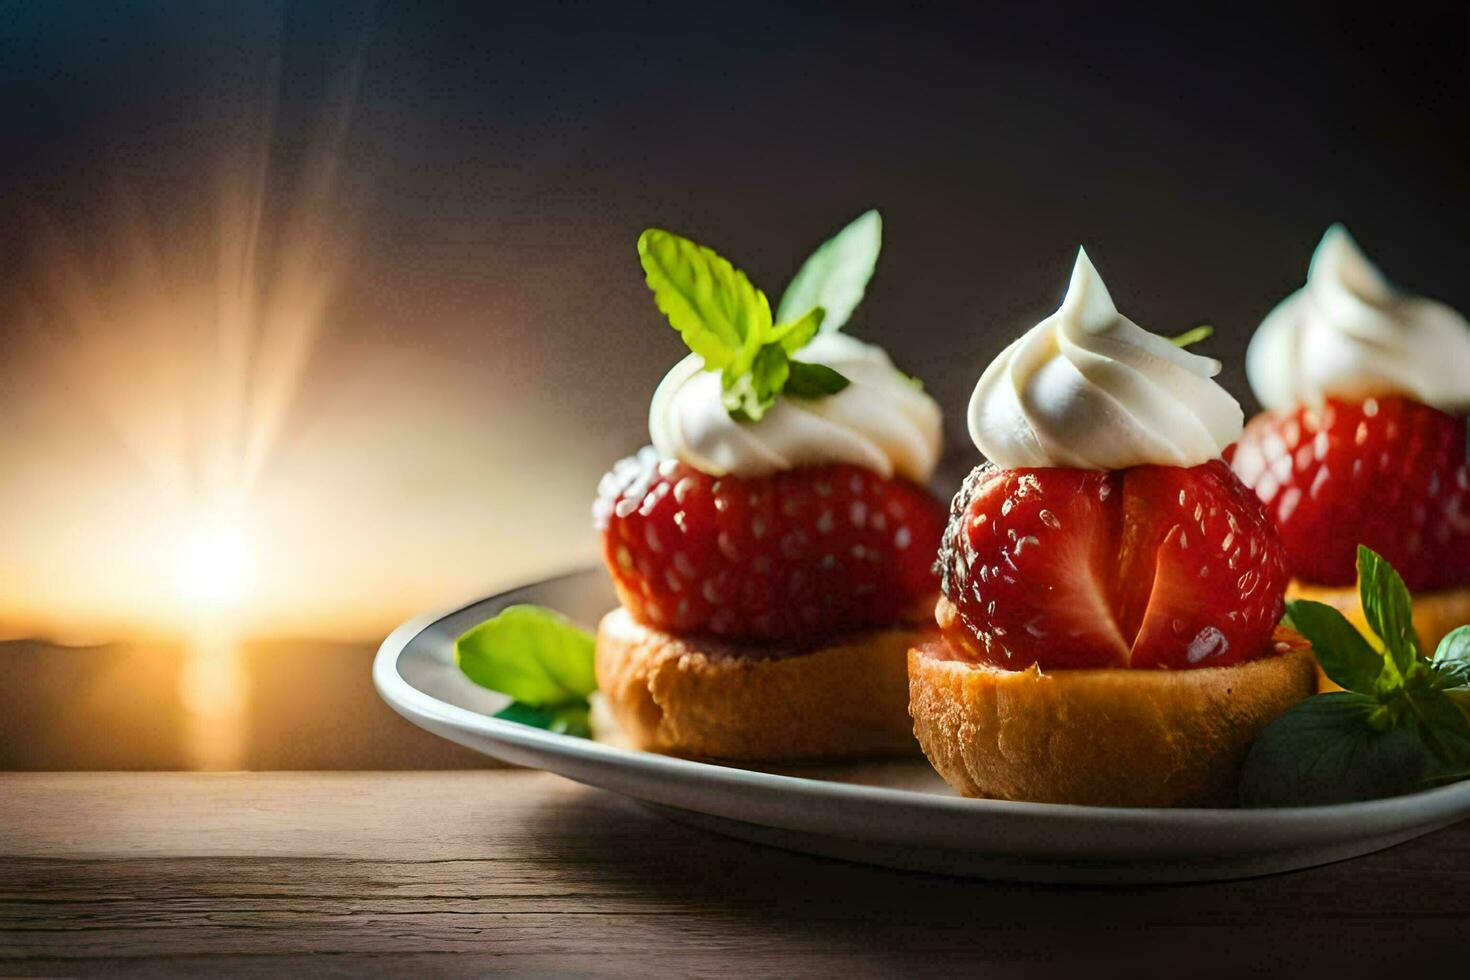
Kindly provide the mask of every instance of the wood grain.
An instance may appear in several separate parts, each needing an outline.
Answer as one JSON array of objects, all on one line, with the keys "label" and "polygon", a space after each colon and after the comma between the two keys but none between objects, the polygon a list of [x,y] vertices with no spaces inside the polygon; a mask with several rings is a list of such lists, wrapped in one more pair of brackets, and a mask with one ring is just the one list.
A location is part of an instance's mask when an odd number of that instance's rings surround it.
[{"label": "wood grain", "polygon": [[621,799],[536,772],[0,775],[0,974],[199,973],[358,975],[367,971],[441,975],[492,971],[551,975],[862,976],[987,970],[993,976],[1130,962],[1204,972],[1312,967],[1395,968],[1461,952],[1470,913],[1470,823],[1380,854],[1313,871],[1243,882],[1163,888],[1083,889],[988,883],[892,872],[780,852],[714,837],[664,821]]}]

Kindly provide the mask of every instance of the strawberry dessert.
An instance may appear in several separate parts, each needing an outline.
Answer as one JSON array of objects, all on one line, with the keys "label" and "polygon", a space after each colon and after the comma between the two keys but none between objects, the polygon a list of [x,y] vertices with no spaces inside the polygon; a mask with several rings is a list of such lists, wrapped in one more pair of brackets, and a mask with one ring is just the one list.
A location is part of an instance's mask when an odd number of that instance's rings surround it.
[{"label": "strawberry dessert", "polygon": [[1261,500],[1282,534],[1292,593],[1330,603],[1363,624],[1355,586],[1357,545],[1368,546],[1395,567],[1414,594],[1414,621],[1426,650],[1470,616],[1470,463],[1465,414],[1470,408],[1470,324],[1449,306],[1394,291],[1340,224],[1328,230],[1313,258],[1306,285],[1278,305],[1261,324],[1247,352],[1247,377],[1265,410],[1247,425],[1232,458],[1233,469]]},{"label": "strawberry dessert", "polygon": [[1220,457],[1242,430],[1241,408],[1213,379],[1220,366],[1143,329],[1119,313],[1085,251],[1079,253],[1062,307],[1009,346],[983,373],[970,404],[969,432],[987,461],[971,474],[954,500],[937,564],[943,587],[935,614],[943,637],[917,646],[910,655],[911,709],[920,743],[940,774],[965,795],[1036,801],[1122,805],[1209,805],[1233,802],[1237,773],[1248,748],[1264,725],[1315,688],[1312,662],[1298,636],[1278,629],[1287,581],[1283,544],[1261,505]]},{"label": "strawberry dessert", "polygon": [[818,250],[799,271],[774,313],[764,293],[718,254],[665,231],[650,230],[639,241],[640,260],[657,304],[692,352],[672,368],[652,397],[649,423],[652,446],[616,464],[600,483],[594,514],[606,563],[621,604],[600,623],[596,650],[599,685],[622,732],[638,747],[681,754],[743,759],[824,758],[917,750],[907,712],[906,649],[931,631],[936,581],[932,566],[944,523],[944,507],[926,489],[942,447],[938,406],[878,348],[838,332],[863,295],[879,250],[880,218],[869,211]]}]

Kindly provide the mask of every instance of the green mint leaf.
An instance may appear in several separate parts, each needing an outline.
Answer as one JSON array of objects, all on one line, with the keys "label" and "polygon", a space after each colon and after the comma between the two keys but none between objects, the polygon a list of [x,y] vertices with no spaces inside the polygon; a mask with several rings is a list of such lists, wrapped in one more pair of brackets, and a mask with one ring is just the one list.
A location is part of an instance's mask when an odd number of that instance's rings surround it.
[{"label": "green mint leaf", "polygon": [[1357,555],[1360,601],[1368,625],[1381,641],[1400,678],[1407,679],[1420,657],[1420,646],[1413,627],[1410,595],[1402,579],[1387,561],[1370,549],[1359,544]]},{"label": "green mint leaf", "polygon": [[722,399],[727,412],[739,422],[755,422],[761,419],[787,384],[790,373],[790,362],[781,344],[777,342],[764,345],[759,349],[747,370],[737,374],[728,367],[722,377]]},{"label": "green mint leaf", "polygon": [[862,298],[873,273],[881,248],[882,227],[881,218],[875,209],[861,215],[816,250],[803,264],[785,291],[778,307],[777,320],[782,322],[794,319],[813,307],[820,306],[826,310],[825,330],[838,330],[845,324]]},{"label": "green mint leaf", "polygon": [[1239,789],[1240,801],[1244,806],[1302,806],[1350,802],[1403,794],[1417,790],[1435,767],[1435,758],[1414,730],[1400,726],[1377,731],[1370,720],[1379,707],[1373,698],[1353,692],[1337,692],[1309,697],[1269,723],[1251,748],[1244,763]]},{"label": "green mint leaf", "polygon": [[519,701],[513,701],[508,707],[496,713],[494,717],[537,728],[550,729],[556,713],[551,709],[531,706]]},{"label": "green mint leaf", "polygon": [[814,307],[798,319],[776,326],[771,332],[771,341],[779,343],[788,354],[793,354],[808,344],[816,336],[825,318],[825,310],[821,307]]},{"label": "green mint leaf", "polygon": [[585,738],[590,738],[589,708],[585,703],[565,705],[557,708],[534,707],[517,701],[498,713],[494,717],[562,734]]},{"label": "green mint leaf", "polygon": [[784,388],[787,394],[798,398],[815,399],[835,394],[846,388],[851,381],[833,368],[820,364],[791,360],[790,365],[790,375]]},{"label": "green mint leaf", "polygon": [[552,708],[583,701],[597,688],[594,670],[594,638],[553,611],[530,605],[514,605],[466,632],[456,640],[455,655],[458,666],[475,684],[506,694],[530,707]]},{"label": "green mint leaf", "polygon": [[784,348],[780,343],[772,343],[761,347],[752,364],[750,373],[756,390],[767,404],[773,401],[787,383],[790,372],[790,361]]},{"label": "green mint leaf", "polygon": [[1470,624],[1453,630],[1441,640],[1431,662],[1434,674],[1434,686],[1441,690],[1465,687],[1470,687]]},{"label": "green mint leaf", "polygon": [[1213,335],[1215,329],[1210,325],[1200,325],[1172,338],[1170,342],[1181,348],[1186,348],[1194,344],[1204,341]]},{"label": "green mint leaf", "polygon": [[921,392],[925,390],[923,381],[918,376],[903,375],[904,380],[916,391]]},{"label": "green mint leaf", "polygon": [[590,706],[584,702],[560,707],[555,713],[549,730],[555,733],[585,738],[592,738],[590,722]]},{"label": "green mint leaf", "polygon": [[637,240],[640,261],[657,306],[680,333],[689,349],[703,358],[707,370],[721,370],[742,357],[751,358],[764,341],[772,323],[768,298],[740,271],[715,252],[679,236],[657,229],[648,229]]},{"label": "green mint leaf", "polygon": [[1454,700],[1441,691],[1430,689],[1422,689],[1409,695],[1410,708],[1418,723],[1420,736],[1442,764],[1452,767],[1470,767],[1470,722]]},{"label": "green mint leaf", "polygon": [[1288,600],[1287,614],[1293,627],[1311,643],[1313,653],[1324,672],[1332,681],[1346,690],[1366,695],[1373,694],[1384,664],[1384,656],[1370,646],[1359,631],[1340,611],[1330,605],[1308,600]]}]

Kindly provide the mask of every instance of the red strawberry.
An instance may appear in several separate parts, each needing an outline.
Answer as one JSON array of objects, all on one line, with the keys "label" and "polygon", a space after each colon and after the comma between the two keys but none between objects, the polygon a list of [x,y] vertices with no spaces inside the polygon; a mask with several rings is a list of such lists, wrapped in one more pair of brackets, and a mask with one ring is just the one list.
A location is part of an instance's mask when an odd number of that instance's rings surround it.
[{"label": "red strawberry", "polygon": [[1269,640],[1282,616],[1287,582],[1283,547],[1261,506],[1221,460],[1192,468],[1153,466],[1133,468],[1124,475],[1125,528],[1142,527],[1136,552],[1122,555],[1121,574],[1138,576],[1123,579],[1123,592],[1148,582],[1152,587],[1133,644],[1131,666],[1186,667],[1236,663],[1272,652]]},{"label": "red strawberry", "polygon": [[1286,580],[1280,544],[1261,507],[1220,460],[1191,468],[1148,466],[1112,472],[1057,468],[1003,470],[987,464],[974,470],[955,500],[939,557],[943,592],[955,612],[945,631],[952,641],[984,660],[1010,667],[1194,667],[1233,664],[1270,652],[1269,638],[1282,612]]},{"label": "red strawberry", "polygon": [[923,489],[903,479],[885,479],[863,468],[843,465],[814,466],[757,478],[713,477],[647,449],[620,462],[602,479],[593,515],[603,535],[604,557],[623,604],[640,622],[678,634],[705,633],[735,641],[800,640],[900,622],[936,587],[931,566],[944,521],[942,506]]},{"label": "red strawberry", "polygon": [[1400,573],[1411,590],[1422,591],[1470,585],[1470,463],[1467,459],[1466,421],[1411,400],[1394,397],[1352,402],[1329,400],[1323,407],[1264,413],[1250,420],[1232,456],[1232,466],[1243,481],[1254,489],[1281,531],[1290,572],[1303,581],[1323,585],[1351,585],[1356,579],[1356,545],[1363,544],[1383,555]]}]

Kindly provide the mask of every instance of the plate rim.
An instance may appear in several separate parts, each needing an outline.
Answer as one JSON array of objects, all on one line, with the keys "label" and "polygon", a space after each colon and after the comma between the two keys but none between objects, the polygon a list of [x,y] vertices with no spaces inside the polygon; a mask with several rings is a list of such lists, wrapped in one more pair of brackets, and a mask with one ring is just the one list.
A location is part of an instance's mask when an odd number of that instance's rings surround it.
[{"label": "plate rim", "polygon": [[482,714],[437,698],[411,685],[398,669],[398,662],[415,640],[445,620],[483,606],[487,616],[521,599],[518,593],[599,573],[601,566],[588,565],[404,621],[385,638],[374,657],[371,674],[378,693],[394,710],[416,724],[428,722],[468,731],[511,747],[562,756],[584,765],[608,764],[681,783],[714,780],[749,790],[783,793],[859,805],[918,808],[949,817],[1032,818],[1056,825],[1083,823],[1093,828],[1104,823],[1117,830],[1208,829],[1219,832],[1269,833],[1278,839],[1316,830],[1318,840],[1324,825],[1359,820],[1358,836],[1386,828],[1451,822],[1470,815],[1470,780],[1396,797],[1339,804],[1272,808],[1132,808],[949,797],[915,790],[856,784],[749,769],[622,748],[578,737],[555,733]]}]

